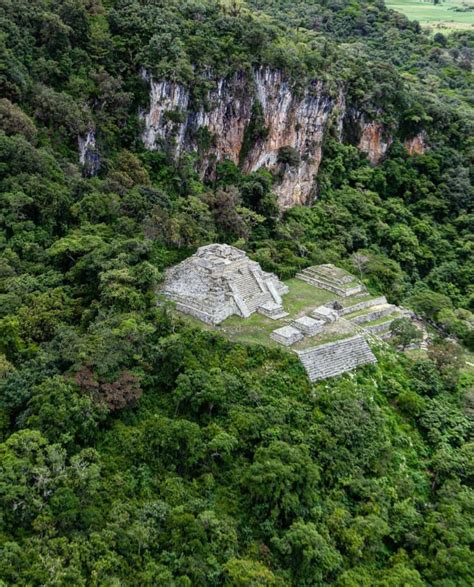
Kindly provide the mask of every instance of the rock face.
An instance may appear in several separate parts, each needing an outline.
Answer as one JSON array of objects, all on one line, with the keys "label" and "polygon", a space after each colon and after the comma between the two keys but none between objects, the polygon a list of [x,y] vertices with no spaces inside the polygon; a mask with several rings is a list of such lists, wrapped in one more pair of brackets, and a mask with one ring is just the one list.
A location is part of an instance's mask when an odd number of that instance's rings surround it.
[{"label": "rock face", "polygon": [[263,307],[266,316],[270,304],[275,311],[283,311],[281,295],[288,292],[287,286],[280,282],[275,275],[262,271],[258,263],[250,260],[244,252],[232,246],[220,244],[212,244],[198,249],[197,253],[176,266],[167,271],[162,291],[165,296],[176,303],[177,309],[210,324],[217,324],[234,314],[246,318]]},{"label": "rock face", "polygon": [[[150,106],[148,112],[143,113],[144,126],[143,141],[148,149],[167,148],[175,158],[185,151],[198,151],[201,176],[212,175],[216,161],[226,158],[241,166],[244,171],[251,172],[264,166],[279,173],[281,180],[275,187],[281,208],[310,203],[313,198],[315,184],[314,180],[320,165],[323,139],[332,112],[335,116],[336,127],[340,132],[344,110],[344,96],[331,97],[321,81],[315,81],[299,94],[295,93],[281,71],[258,67],[250,73],[239,72],[229,78],[217,80],[214,88],[208,92],[203,104],[195,107],[189,89],[175,82],[150,80]],[[290,148],[293,155],[290,162],[279,156],[283,147]],[[261,131],[255,136],[247,136],[257,121]]]},{"label": "rock face", "polygon": [[[228,159],[238,165],[246,172],[253,172],[265,166],[278,178],[274,186],[281,208],[312,203],[316,192],[315,178],[321,164],[323,140],[331,124],[336,137],[355,145],[366,154],[373,165],[377,165],[385,156],[393,140],[388,128],[376,120],[369,120],[363,112],[353,106],[346,108],[344,91],[340,88],[337,94],[330,92],[323,82],[316,80],[297,92],[280,70],[261,67],[246,72],[240,71],[227,78],[213,79],[209,76],[206,81],[209,90],[197,100],[189,88],[176,82],[155,80],[143,73],[150,86],[150,101],[148,110],[141,114],[144,125],[142,139],[147,149],[166,149],[175,159],[186,152],[198,153],[197,164],[201,177],[213,178],[217,161]],[[422,132],[404,142],[409,154],[423,153],[426,148],[426,134]],[[377,117],[384,114],[379,109]]]},{"label": "rock face", "polygon": [[426,152],[427,148],[427,141],[428,137],[425,131],[421,131],[421,132],[412,137],[405,139],[404,144],[407,151],[410,155],[422,155]]},{"label": "rock face", "polygon": [[100,170],[100,158],[96,144],[95,132],[91,128],[87,133],[85,137],[78,137],[79,157],[79,161],[83,169],[84,175],[89,176],[95,175]]},{"label": "rock face", "polygon": [[362,130],[358,146],[359,149],[367,154],[368,158],[373,165],[377,165],[382,160],[393,140],[391,136],[386,136],[385,129],[381,123],[376,121],[367,122],[362,124]]}]

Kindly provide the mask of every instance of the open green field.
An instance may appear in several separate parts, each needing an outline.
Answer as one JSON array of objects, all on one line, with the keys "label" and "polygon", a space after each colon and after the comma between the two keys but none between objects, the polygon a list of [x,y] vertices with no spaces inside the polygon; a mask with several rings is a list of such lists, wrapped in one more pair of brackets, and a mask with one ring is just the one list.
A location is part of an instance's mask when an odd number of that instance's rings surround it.
[{"label": "open green field", "polygon": [[392,0],[385,2],[388,7],[406,15],[410,20],[418,20],[422,26],[430,26],[434,31],[448,32],[454,30],[474,30],[474,0],[443,0],[436,5],[429,1],[417,0]]}]

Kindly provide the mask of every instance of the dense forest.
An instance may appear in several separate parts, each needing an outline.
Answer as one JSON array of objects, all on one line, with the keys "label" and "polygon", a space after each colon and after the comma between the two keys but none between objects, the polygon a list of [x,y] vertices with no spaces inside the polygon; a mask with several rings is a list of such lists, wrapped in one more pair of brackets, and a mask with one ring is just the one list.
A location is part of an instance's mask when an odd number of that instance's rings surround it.
[{"label": "dense forest", "polygon": [[[341,587],[470,586],[474,584],[473,536],[474,518],[474,379],[464,354],[474,350],[473,127],[472,33],[433,34],[374,0],[0,0],[0,585],[337,585]],[[231,343],[218,334],[193,327],[166,306],[156,306],[156,292],[165,269],[211,241],[234,244],[284,280],[310,264],[332,262],[359,274],[370,290],[413,309],[432,329],[433,343],[427,353],[402,354],[384,344],[377,351],[378,364],[311,386],[297,358],[283,350]],[[344,86],[348,105],[392,129],[393,140],[383,160],[375,167],[351,139],[327,132],[313,205],[280,210],[273,189],[280,178],[265,169],[246,174],[235,162],[220,160],[212,177],[203,179],[196,167],[199,151],[172,157],[166,149],[146,150],[140,135],[150,92],[143,72],[188,86],[196,103],[204,99],[210,76],[228,76],[260,65],[283,71],[297,93],[316,77],[335,89]],[[427,152],[410,156],[402,142],[419,131],[430,137]],[[97,142],[81,163],[78,150],[92,128]],[[264,131],[255,124],[245,135],[250,142]],[[282,154],[291,165],[292,151]]]}]

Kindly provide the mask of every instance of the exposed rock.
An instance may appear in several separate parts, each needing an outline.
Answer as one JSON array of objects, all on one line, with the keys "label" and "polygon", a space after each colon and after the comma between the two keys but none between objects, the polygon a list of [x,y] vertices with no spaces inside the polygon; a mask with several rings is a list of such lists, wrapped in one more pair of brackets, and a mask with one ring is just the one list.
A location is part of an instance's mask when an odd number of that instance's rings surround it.
[{"label": "exposed rock", "polygon": [[[320,165],[323,139],[330,115],[333,111],[336,117],[336,125],[340,133],[345,107],[343,92],[336,98],[331,97],[321,81],[314,81],[300,95],[296,95],[281,71],[267,68],[257,68],[250,74],[239,72],[228,78],[217,80],[215,88],[208,93],[204,102],[206,106],[193,107],[189,89],[175,82],[150,80],[150,109],[142,115],[145,126],[143,140],[147,149],[166,148],[176,157],[185,151],[200,151],[199,170],[203,176],[212,174],[216,161],[226,158],[241,166],[246,172],[255,171],[264,166],[279,173],[281,180],[275,187],[281,207],[286,208],[294,205],[311,203],[313,197],[315,184],[314,180]],[[245,133],[251,121],[253,106],[258,102],[261,106],[265,132],[243,151]],[[299,164],[292,166],[278,162],[279,151],[284,147],[291,147],[299,156]]]},{"label": "exposed rock", "polygon": [[410,155],[422,155],[426,152],[427,148],[427,135],[425,131],[421,131],[416,135],[412,137],[405,139],[404,144],[406,149]]},{"label": "exposed rock", "polygon": [[385,127],[379,122],[375,121],[362,124],[362,131],[358,145],[359,149],[367,154],[369,160],[373,165],[377,165],[384,157],[389,147],[393,141],[392,137],[386,135]]},{"label": "exposed rock", "polygon": [[95,175],[100,170],[100,158],[96,143],[95,133],[93,129],[90,129],[87,133],[85,137],[78,137],[79,155],[79,161],[83,168],[84,175],[89,176]]}]

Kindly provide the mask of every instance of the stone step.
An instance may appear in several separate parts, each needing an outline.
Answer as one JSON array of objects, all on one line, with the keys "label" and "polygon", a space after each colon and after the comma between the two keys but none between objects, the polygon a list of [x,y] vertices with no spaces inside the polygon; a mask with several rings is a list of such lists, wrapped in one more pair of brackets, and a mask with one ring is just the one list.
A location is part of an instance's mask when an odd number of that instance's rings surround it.
[{"label": "stone step", "polygon": [[362,284],[358,284],[351,288],[346,289],[335,285],[323,280],[318,277],[313,276],[303,272],[299,272],[296,276],[297,278],[306,282],[307,283],[316,287],[330,291],[342,297],[354,296],[361,293],[366,291],[364,286]]},{"label": "stone step", "polygon": [[323,320],[314,318],[309,316],[303,316],[296,319],[291,322],[291,325],[299,330],[309,337],[314,336],[319,333],[324,329],[325,323]]},{"label": "stone step", "polygon": [[385,296],[380,296],[371,299],[355,303],[348,306],[343,307],[342,309],[338,311],[340,316],[345,316],[348,314],[354,313],[360,310],[374,306],[379,305],[386,304],[387,300]]},{"label": "stone step", "polygon": [[315,267],[309,267],[301,271],[310,277],[312,277],[330,285],[344,289],[348,289],[351,284],[355,286],[359,284],[358,280],[353,276],[348,275],[343,281],[333,278],[329,276],[317,266]]},{"label": "stone step", "polygon": [[351,274],[346,271],[331,264],[323,264],[321,265],[316,265],[311,267],[312,270],[338,284],[345,284],[354,281],[355,277]]},{"label": "stone step", "polygon": [[365,313],[361,314],[351,317],[351,314],[346,315],[346,318],[355,324],[362,324],[373,321],[378,320],[383,317],[393,313],[397,307],[391,304],[380,304],[382,305],[373,306]]},{"label": "stone step", "polygon": [[285,317],[289,315],[284,309],[282,305],[274,302],[267,302],[257,307],[257,312],[269,318],[274,320],[278,320]]},{"label": "stone step", "polygon": [[377,335],[382,332],[389,330],[391,325],[393,321],[401,317],[400,313],[396,313],[389,315],[387,320],[377,324],[367,324],[363,326],[365,332],[369,334],[373,334]]},{"label": "stone step", "polygon": [[286,346],[290,346],[295,343],[303,339],[304,337],[303,333],[297,329],[287,325],[282,327],[275,330],[270,333],[270,338],[282,345]]},{"label": "stone step", "polygon": [[231,276],[230,280],[234,286],[238,289],[240,294],[243,298],[250,297],[263,293],[260,286],[251,273],[247,271],[246,274],[237,273]]},{"label": "stone step", "polygon": [[247,305],[250,311],[253,312],[257,310],[261,306],[268,302],[273,301],[273,299],[269,293],[265,294],[261,292],[259,295],[249,298],[244,298]]},{"label": "stone step", "polygon": [[295,277],[307,283],[316,287],[330,291],[338,295],[343,296],[345,295],[345,291],[342,289],[331,284],[329,284],[313,276],[303,272],[298,272]]},{"label": "stone step", "polygon": [[298,355],[307,372],[309,379],[314,381],[342,374],[364,364],[376,362],[376,359],[364,338],[360,334],[356,336],[331,343],[325,344],[302,351],[295,351]]},{"label": "stone step", "polygon": [[327,277],[318,272],[315,268],[311,267],[302,270],[301,273],[328,285],[336,287],[343,289],[342,285],[338,282]]}]

